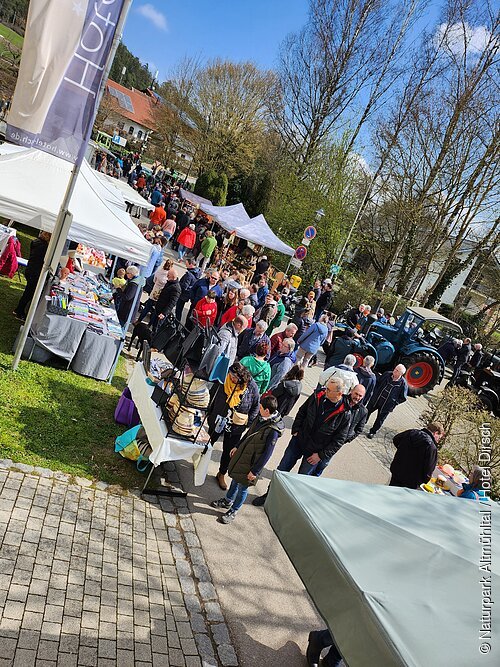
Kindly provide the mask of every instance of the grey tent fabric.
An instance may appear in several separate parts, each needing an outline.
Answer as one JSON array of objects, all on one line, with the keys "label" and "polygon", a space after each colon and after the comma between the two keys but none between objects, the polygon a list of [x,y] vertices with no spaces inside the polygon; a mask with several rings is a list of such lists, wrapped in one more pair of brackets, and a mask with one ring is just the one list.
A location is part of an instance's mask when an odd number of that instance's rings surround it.
[{"label": "grey tent fabric", "polygon": [[479,535],[490,512],[492,517],[491,536],[493,544],[500,544],[500,511],[495,503],[486,504],[460,498],[430,495],[420,491],[298,475],[275,471],[265,508],[272,526],[322,616],[330,629],[345,660],[350,667],[369,665],[375,667],[441,665],[460,666],[500,664],[500,624],[493,625],[490,654],[479,653],[481,610],[481,576],[491,576],[492,591],[498,590],[500,585],[500,560],[493,555],[490,572],[480,572],[481,545]]}]

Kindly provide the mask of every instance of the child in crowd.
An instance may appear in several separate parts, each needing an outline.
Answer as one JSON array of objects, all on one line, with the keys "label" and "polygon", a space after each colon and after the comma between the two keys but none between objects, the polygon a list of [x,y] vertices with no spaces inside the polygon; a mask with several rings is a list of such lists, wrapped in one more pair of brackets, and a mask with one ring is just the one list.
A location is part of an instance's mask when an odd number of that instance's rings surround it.
[{"label": "child in crowd", "polygon": [[207,326],[211,327],[214,326],[217,315],[217,311],[218,309],[216,301],[216,294],[214,290],[209,290],[205,297],[199,300],[194,309],[194,315],[199,325],[203,327]]},{"label": "child in crowd", "polygon": [[255,485],[258,477],[273,453],[276,442],[284,430],[284,423],[277,409],[277,399],[273,396],[263,396],[260,401],[259,414],[237,446],[230,451],[231,460],[228,469],[228,473],[232,480],[230,487],[225,497],[211,503],[212,507],[228,511],[217,519],[220,523],[227,524],[234,520],[237,512],[245,502],[250,485]]},{"label": "child in crowd", "polygon": [[112,284],[115,289],[121,289],[125,286],[127,281],[126,281],[125,277],[126,273],[124,268],[119,268],[116,273],[116,275],[112,280]]}]

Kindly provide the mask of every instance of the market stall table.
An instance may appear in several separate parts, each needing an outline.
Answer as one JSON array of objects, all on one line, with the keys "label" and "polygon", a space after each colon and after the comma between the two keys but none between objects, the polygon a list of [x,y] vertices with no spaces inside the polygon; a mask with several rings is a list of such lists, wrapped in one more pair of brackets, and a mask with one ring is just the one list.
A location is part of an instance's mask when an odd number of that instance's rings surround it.
[{"label": "market stall table", "polygon": [[212,447],[210,443],[202,443],[186,440],[168,433],[167,424],[163,421],[161,409],[150,399],[154,388],[146,382],[147,375],[142,363],[136,362],[128,382],[129,389],[147,436],[150,445],[153,450],[149,457],[153,467],[144,486],[145,489],[154,469],[164,462],[181,460],[192,461],[194,466],[194,486],[201,486],[205,481],[212,453]]},{"label": "market stall table", "polygon": [[[76,276],[63,283],[49,286],[38,305],[29,335],[36,344],[49,353],[65,360],[68,366],[77,373],[100,380],[108,379],[121,348],[124,338],[123,331],[118,321],[114,307],[103,307],[83,296],[82,285],[86,285],[89,290],[100,282],[93,276]],[[50,308],[52,302],[50,295],[56,289],[60,300],[66,294],[71,292],[72,298],[68,295],[68,307],[57,312]]]}]

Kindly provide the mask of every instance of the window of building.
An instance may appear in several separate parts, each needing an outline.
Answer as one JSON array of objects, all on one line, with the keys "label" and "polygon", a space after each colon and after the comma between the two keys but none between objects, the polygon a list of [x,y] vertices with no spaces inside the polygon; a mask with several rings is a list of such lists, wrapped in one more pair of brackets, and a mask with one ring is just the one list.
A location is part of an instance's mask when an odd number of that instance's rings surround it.
[{"label": "window of building", "polygon": [[132,126],[130,126],[128,132],[129,135],[133,135],[134,131],[134,127]]},{"label": "window of building", "polygon": [[137,139],[141,140],[142,138],[143,133],[140,129],[137,134]]}]

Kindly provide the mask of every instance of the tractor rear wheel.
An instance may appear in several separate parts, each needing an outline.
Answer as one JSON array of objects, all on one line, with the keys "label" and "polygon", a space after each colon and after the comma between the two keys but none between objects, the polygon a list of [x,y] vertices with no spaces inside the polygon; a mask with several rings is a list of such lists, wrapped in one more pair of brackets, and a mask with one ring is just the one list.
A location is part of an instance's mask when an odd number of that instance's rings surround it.
[{"label": "tractor rear wheel", "polygon": [[410,396],[417,396],[425,394],[432,390],[439,381],[441,373],[438,359],[433,355],[427,352],[419,351],[407,357],[402,358],[401,362],[407,369],[405,377],[408,384],[408,392]]}]

